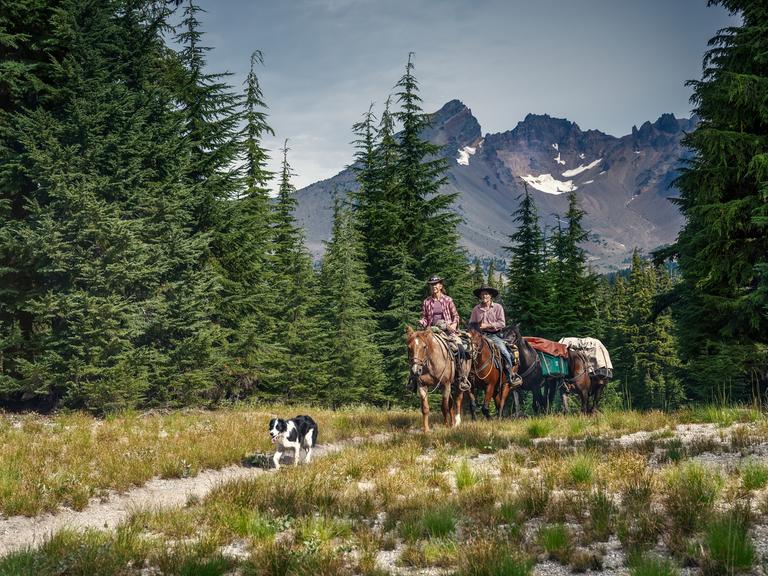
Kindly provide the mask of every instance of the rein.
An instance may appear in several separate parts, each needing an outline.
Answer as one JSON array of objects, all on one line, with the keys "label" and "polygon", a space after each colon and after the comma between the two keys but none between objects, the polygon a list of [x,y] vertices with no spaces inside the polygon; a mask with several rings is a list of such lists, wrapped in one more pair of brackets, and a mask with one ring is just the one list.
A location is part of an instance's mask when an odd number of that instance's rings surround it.
[{"label": "rein", "polygon": [[[476,377],[484,381],[490,374],[492,369],[494,356],[492,349],[490,355],[487,361],[477,368],[474,367],[474,361],[478,354],[480,354],[483,348],[490,346],[483,336],[482,341],[480,348],[473,357],[473,367],[472,369]],[[488,371],[483,377],[478,372],[486,368],[487,365]]]}]

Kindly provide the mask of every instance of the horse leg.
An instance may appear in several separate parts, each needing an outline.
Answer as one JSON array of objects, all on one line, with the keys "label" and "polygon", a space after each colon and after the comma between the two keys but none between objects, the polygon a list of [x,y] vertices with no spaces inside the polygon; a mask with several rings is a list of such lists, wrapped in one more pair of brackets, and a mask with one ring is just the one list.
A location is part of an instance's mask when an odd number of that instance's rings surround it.
[{"label": "horse leg", "polygon": [[426,433],[430,431],[429,426],[429,411],[428,392],[426,387],[420,384],[418,388],[418,393],[422,404],[421,408],[423,420],[423,431]]},{"label": "horse leg", "polygon": [[470,409],[471,417],[472,421],[476,421],[476,410],[477,412],[476,399],[475,395],[471,390],[467,392],[469,394],[470,400]]},{"label": "horse leg", "polygon": [[458,425],[460,423],[462,414],[463,407],[464,391],[458,390],[455,398],[453,402],[453,410],[455,414],[454,425]]},{"label": "horse leg", "polygon": [[[507,384],[502,383],[502,386],[500,396],[500,402],[498,407],[499,419],[503,413],[504,409],[511,387],[508,382]],[[516,407],[516,416],[519,416],[517,409],[517,404]]]},{"label": "horse leg", "polygon": [[453,427],[454,423],[453,405],[451,395],[451,389],[450,385],[445,385],[443,391],[441,409],[443,414],[445,427]]}]

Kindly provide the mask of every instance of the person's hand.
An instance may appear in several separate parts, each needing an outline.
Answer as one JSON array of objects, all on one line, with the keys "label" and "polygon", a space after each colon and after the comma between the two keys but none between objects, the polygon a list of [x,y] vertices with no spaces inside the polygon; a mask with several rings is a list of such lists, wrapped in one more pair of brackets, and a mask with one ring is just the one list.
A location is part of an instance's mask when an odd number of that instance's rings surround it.
[{"label": "person's hand", "polygon": [[480,325],[480,330],[486,330],[490,328],[490,324],[486,323],[487,322],[482,322]]}]

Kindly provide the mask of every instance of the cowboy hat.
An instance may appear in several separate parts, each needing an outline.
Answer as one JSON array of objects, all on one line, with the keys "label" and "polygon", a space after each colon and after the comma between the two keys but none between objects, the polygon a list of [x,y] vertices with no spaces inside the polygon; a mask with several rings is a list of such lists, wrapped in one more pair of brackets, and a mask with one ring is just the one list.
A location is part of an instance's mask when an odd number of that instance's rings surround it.
[{"label": "cowboy hat", "polygon": [[487,292],[491,294],[492,298],[498,297],[499,292],[497,289],[486,285],[483,285],[473,291],[474,295],[479,299],[482,292]]},{"label": "cowboy hat", "polygon": [[428,279],[427,284],[430,284],[443,283],[444,279],[441,277],[437,275],[433,275]]}]

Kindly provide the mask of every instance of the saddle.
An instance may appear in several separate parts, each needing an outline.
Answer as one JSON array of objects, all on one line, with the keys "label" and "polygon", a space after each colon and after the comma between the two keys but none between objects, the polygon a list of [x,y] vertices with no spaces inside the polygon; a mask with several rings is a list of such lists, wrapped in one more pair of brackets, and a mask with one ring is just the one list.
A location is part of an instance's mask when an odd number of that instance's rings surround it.
[{"label": "saddle", "polygon": [[[513,371],[514,367],[520,365],[519,350],[517,346],[514,342],[504,339],[503,341],[505,346],[510,353],[513,363],[509,368],[509,372],[513,377],[510,383],[513,388],[518,388],[523,382],[518,373]],[[492,354],[493,361],[497,368],[501,373],[504,369],[505,359],[498,348],[496,343],[485,335],[483,337],[489,346]]]},{"label": "saddle", "polygon": [[458,332],[459,338],[461,346],[455,339],[451,338],[442,330],[436,327],[432,327],[433,333],[450,352],[455,366],[456,383],[461,391],[468,391],[471,387],[471,383],[469,382],[468,375],[464,374],[463,367],[464,362],[468,359],[468,341],[465,334]]}]

